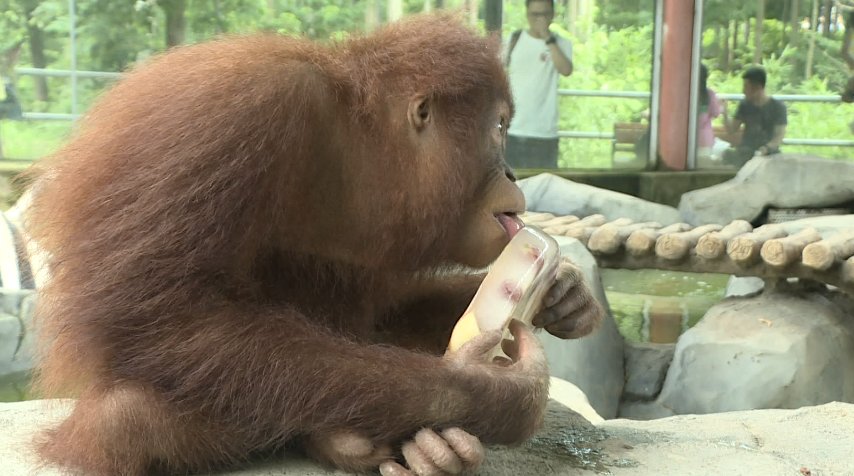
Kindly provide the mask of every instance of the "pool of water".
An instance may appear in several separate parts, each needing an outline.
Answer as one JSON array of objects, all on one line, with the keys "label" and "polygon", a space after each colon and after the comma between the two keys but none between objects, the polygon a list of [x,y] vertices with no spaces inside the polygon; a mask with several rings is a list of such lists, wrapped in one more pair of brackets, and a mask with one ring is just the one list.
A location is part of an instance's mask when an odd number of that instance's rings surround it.
[{"label": "pool of water", "polygon": [[729,275],[702,273],[690,273],[655,270],[627,270],[601,269],[603,285],[613,315],[621,333],[628,341],[668,343],[675,341],[681,333],[696,324],[710,307],[721,300],[724,296]]}]

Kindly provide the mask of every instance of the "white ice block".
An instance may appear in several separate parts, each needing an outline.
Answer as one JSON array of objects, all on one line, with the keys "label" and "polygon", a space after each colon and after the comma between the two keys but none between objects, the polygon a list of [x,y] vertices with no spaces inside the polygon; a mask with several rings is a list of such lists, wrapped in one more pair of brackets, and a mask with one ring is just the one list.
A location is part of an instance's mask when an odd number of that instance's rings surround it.
[{"label": "white ice block", "polygon": [[[529,225],[521,229],[508,244],[494,263],[464,314],[457,323],[452,333],[448,348],[450,352],[456,351],[464,344],[481,333],[496,329],[506,329],[511,319],[517,319],[530,325],[534,315],[541,309],[543,296],[554,281],[560,259],[559,249],[555,240],[547,234],[536,228]],[[500,348],[493,353],[499,356]]]}]

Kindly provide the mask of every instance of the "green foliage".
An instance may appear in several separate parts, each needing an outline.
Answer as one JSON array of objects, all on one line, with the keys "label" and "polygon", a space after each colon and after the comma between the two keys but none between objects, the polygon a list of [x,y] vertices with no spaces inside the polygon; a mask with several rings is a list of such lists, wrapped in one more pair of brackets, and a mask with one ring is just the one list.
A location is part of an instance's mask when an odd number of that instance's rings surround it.
[{"label": "green foliage", "polygon": [[655,2],[640,0],[608,0],[602,2],[596,16],[597,23],[609,30],[618,30],[639,25],[652,24],[654,20],[654,8]]},{"label": "green foliage", "polygon": [[[596,27],[586,42],[573,41],[573,60],[575,68],[573,75],[561,79],[561,88],[581,90],[618,91],[649,91],[652,69],[652,25],[640,27],[630,27],[610,32],[604,27]],[[645,99],[631,99],[572,97],[561,96],[559,129],[592,132],[611,132],[616,122],[640,122],[643,111],[649,109],[649,101]],[[561,142],[560,166],[570,168],[611,168],[611,145],[609,140],[585,139],[566,139]],[[563,35],[570,36],[567,32],[561,31]]]}]

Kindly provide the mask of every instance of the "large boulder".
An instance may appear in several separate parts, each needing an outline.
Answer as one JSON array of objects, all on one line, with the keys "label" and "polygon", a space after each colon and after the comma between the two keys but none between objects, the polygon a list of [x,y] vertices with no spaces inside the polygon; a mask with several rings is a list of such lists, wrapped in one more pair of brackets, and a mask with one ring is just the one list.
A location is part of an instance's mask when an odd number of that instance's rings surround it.
[{"label": "large boulder", "polygon": [[[793,474],[845,475],[854,473],[854,460],[849,456],[854,443],[854,405],[837,403],[795,410],[768,410],[697,416],[680,416],[652,421],[607,420],[593,424],[553,399],[549,405],[544,427],[533,439],[516,448],[488,447],[485,465],[476,474],[487,476],[522,476],[547,475],[590,476],[604,474],[631,476],[666,474],[685,476],[704,476],[711,474],[776,475]],[[71,401],[37,401],[0,404],[0,458],[3,474],[18,475],[59,476],[57,468],[41,468],[30,443],[38,431],[56,423],[68,413]],[[223,476],[345,476],[343,472],[326,470],[298,455],[288,454],[283,459],[248,465],[242,469],[219,473]]]},{"label": "large boulder", "polygon": [[579,387],[587,396],[592,406],[603,418],[613,418],[617,416],[620,399],[624,383],[623,350],[624,341],[609,310],[596,261],[587,249],[578,241],[573,238],[554,236],[560,246],[561,255],[569,258],[583,271],[585,278],[596,298],[606,310],[606,316],[602,326],[592,334],[580,339],[569,340],[558,339],[543,331],[539,335],[549,362],[551,375],[571,382]]},{"label": "large boulder", "polygon": [[652,221],[667,225],[681,221],[679,212],[673,207],[651,202],[629,195],[574,182],[551,174],[545,173],[521,180],[517,183],[526,197],[528,211],[547,212],[557,215],[573,215],[581,217],[596,214],[604,215],[608,219],[629,218],[637,222]]},{"label": "large boulder", "polygon": [[814,228],[825,238],[829,237],[841,231],[854,230],[854,213],[847,215],[837,215],[819,216],[788,221],[779,224],[789,233],[787,234],[794,234],[803,229],[809,227]]},{"label": "large boulder", "polygon": [[712,223],[725,224],[737,219],[753,221],[759,217],[767,207],[786,208],[823,207],[838,205],[854,200],[854,162],[836,161],[811,156],[791,154],[781,154],[772,156],[753,158],[742,167],[733,179],[717,185],[683,194],[678,208],[684,221],[693,225]]},{"label": "large boulder", "polygon": [[625,348],[625,362],[626,382],[622,396],[625,400],[646,401],[655,399],[659,394],[675,352],[675,344],[635,343],[628,343]]},{"label": "large boulder", "polygon": [[683,334],[677,344],[676,352],[657,403],[677,414],[710,413],[763,408],[795,408],[835,401],[854,402],[854,305],[850,298],[835,292],[800,292],[786,289],[782,286],[754,297],[730,298],[712,307],[698,324]]}]

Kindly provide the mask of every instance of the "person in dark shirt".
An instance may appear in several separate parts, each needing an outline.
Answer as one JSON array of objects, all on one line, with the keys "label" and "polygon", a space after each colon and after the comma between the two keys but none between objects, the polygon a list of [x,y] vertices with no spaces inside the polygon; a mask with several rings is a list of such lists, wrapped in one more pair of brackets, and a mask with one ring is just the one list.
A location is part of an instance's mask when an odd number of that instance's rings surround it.
[{"label": "person in dark shirt", "polygon": [[785,135],[787,123],[787,113],[786,106],[781,102],[767,95],[765,90],[766,78],[766,71],[760,67],[751,67],[742,74],[744,99],[740,101],[734,117],[730,120],[724,107],[724,121],[730,134],[734,135],[741,131],[742,135],[741,141],[737,147],[729,149],[724,153],[724,162],[740,167],[753,156],[765,156],[779,153],[782,142]]}]

